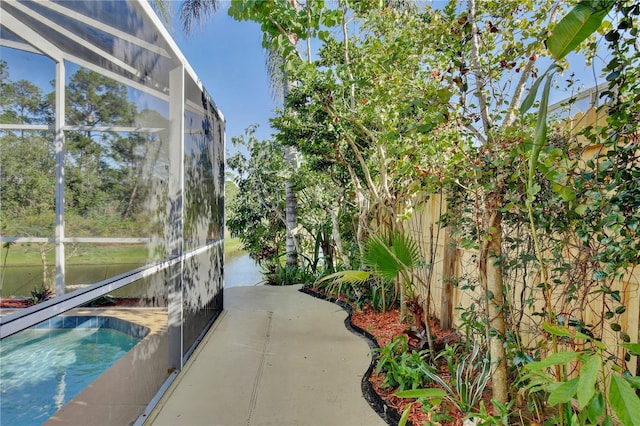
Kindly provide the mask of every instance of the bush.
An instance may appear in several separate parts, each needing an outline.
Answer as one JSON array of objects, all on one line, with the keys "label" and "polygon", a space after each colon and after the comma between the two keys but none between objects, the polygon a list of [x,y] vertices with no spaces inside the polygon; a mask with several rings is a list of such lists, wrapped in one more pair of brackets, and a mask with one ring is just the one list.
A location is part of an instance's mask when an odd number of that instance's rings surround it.
[{"label": "bush", "polygon": [[378,350],[379,355],[376,373],[385,375],[380,387],[401,390],[421,388],[428,384],[431,380],[426,372],[434,369],[424,359],[427,355],[428,351],[424,350],[419,352],[413,351],[408,353],[408,340],[406,336],[401,335],[396,337],[384,347]]}]

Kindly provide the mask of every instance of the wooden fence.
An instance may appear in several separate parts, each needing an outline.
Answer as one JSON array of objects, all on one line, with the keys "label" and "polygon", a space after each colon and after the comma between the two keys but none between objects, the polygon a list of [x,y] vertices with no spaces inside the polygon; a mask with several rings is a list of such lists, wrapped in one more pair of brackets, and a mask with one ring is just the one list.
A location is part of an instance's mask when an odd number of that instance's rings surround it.
[{"label": "wooden fence", "polygon": [[[439,219],[446,210],[446,202],[440,194],[426,196],[421,206],[404,227],[418,243],[429,267],[418,271],[417,292],[425,310],[441,320],[441,325],[461,327],[465,323],[474,320],[468,316],[474,310],[480,314],[484,313],[484,297],[479,285],[471,285],[477,283],[478,271],[476,252],[457,248],[452,242],[450,230],[439,226]],[[570,297],[574,290],[567,288],[571,281],[555,283],[551,300],[555,310],[567,321],[580,321],[584,324],[591,325],[595,336],[600,338],[620,360],[624,351],[617,346],[621,342],[620,332],[628,333],[633,344],[640,340],[640,272],[630,269],[622,280],[609,283],[611,290],[620,292],[620,303],[600,291],[601,282],[592,279],[585,281],[575,300]],[[539,268],[531,266],[526,270],[511,270],[506,295],[512,309],[507,313],[509,323],[517,322],[523,345],[533,347],[544,335],[541,325],[543,319],[535,313],[542,312],[545,304],[543,293],[538,287],[540,281]],[[561,126],[574,133],[588,125],[605,125],[605,118],[592,109],[587,112],[562,121]],[[588,145],[586,140],[580,140],[584,148],[582,153],[583,161],[595,158],[602,152],[603,147]],[[580,256],[589,256],[575,245],[574,249],[566,251],[565,257],[568,262],[580,263]],[[626,366],[631,372],[640,373],[635,356]],[[611,312],[621,311],[623,306],[627,309],[610,320],[603,319]],[[533,248],[518,247],[522,251],[534,255]],[[620,325],[621,330],[615,331],[610,327],[613,322]],[[570,274],[578,271],[566,271]]]}]

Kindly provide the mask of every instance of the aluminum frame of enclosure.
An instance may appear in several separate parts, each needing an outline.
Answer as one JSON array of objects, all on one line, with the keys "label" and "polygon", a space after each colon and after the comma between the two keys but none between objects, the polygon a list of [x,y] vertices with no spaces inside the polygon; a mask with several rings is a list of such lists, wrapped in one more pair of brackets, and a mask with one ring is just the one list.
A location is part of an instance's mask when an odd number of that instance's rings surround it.
[{"label": "aluminum frame of enclosure", "polygon": [[[185,248],[184,235],[185,199],[190,188],[185,188],[185,135],[195,135],[207,141],[209,132],[218,132],[217,146],[210,148],[212,161],[219,167],[210,173],[217,189],[223,185],[224,167],[218,156],[224,158],[224,118],[213,102],[190,65],[147,1],[77,1],[25,1],[3,0],[0,4],[0,46],[48,57],[55,62],[55,119],[51,125],[20,123],[0,123],[0,132],[51,130],[55,139],[55,234],[50,237],[0,235],[0,243],[55,243],[55,268],[56,298],[0,319],[0,338],[6,337],[74,308],[159,271],[168,271],[168,325],[169,369],[180,370],[193,348],[186,348],[194,339],[185,340],[185,279],[193,280],[198,286],[200,276],[185,277],[183,267],[185,261],[197,262],[204,251],[222,252],[225,234],[214,232],[215,237],[199,238],[196,245]],[[75,131],[158,133],[168,130],[163,127],[119,126],[81,126],[65,122],[67,62],[98,73],[128,87],[168,103],[169,176],[178,177],[169,179],[169,205],[174,208],[166,235],[171,236],[161,241],[168,249],[168,258],[93,284],[88,288],[65,294],[65,245],[70,243],[123,244],[158,243],[154,238],[122,238],[68,236],[65,227],[65,178],[66,132]],[[218,291],[207,290],[206,298],[215,298],[217,311],[222,310],[222,262],[221,258],[215,266],[220,282]],[[189,128],[184,121],[188,114],[203,118],[201,127]],[[217,223],[221,229],[223,221],[221,208],[208,214],[218,215]],[[215,120],[215,129],[210,131],[204,123],[209,117]],[[215,318],[215,314],[206,316],[210,324]],[[186,85],[196,88],[187,91]]]}]

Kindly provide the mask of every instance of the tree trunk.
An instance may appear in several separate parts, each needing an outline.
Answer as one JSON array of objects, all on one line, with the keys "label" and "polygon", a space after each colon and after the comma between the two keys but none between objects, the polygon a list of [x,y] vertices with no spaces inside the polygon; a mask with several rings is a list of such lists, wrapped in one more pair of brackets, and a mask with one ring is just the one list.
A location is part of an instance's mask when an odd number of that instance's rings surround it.
[{"label": "tree trunk", "polygon": [[455,273],[455,266],[457,259],[457,249],[452,238],[453,230],[450,225],[447,229],[444,242],[445,250],[443,264],[443,268],[442,279],[443,289],[441,297],[441,304],[440,325],[443,330],[448,330],[452,328],[453,324],[453,303],[452,294],[453,284],[456,278]]},{"label": "tree trunk", "polygon": [[138,185],[139,180],[137,179],[134,185],[128,200],[127,206],[121,217],[123,218],[121,219],[127,219],[131,213],[136,195],[137,195]]},{"label": "tree trunk", "polygon": [[[285,184],[285,201],[286,205],[285,214],[286,240],[286,266],[293,268],[298,266],[298,259],[297,246],[294,233],[297,226],[297,197],[292,182],[288,179]],[[288,166],[292,169],[297,169],[297,153],[295,147],[285,147],[285,159]],[[283,94],[285,99],[292,88],[294,83],[288,80],[288,77],[285,73],[284,92]],[[297,1],[292,2],[297,11]]]},{"label": "tree trunk", "polygon": [[348,256],[344,249],[344,248],[340,234],[338,221],[339,205],[334,208],[330,209],[331,220],[332,224],[332,238],[335,243],[337,252],[337,257],[340,257],[346,269],[351,269],[350,261]]},{"label": "tree trunk", "polygon": [[[297,225],[297,201],[296,194],[293,188],[291,181],[287,180],[285,185],[286,191],[286,209],[285,213],[286,229],[286,263],[287,267],[297,267],[297,253],[294,232]],[[287,149],[287,162],[291,165],[295,161],[295,156]],[[291,157],[294,157],[293,161]]]},{"label": "tree trunk", "polygon": [[506,329],[505,322],[505,302],[503,293],[501,237],[502,229],[501,207],[503,203],[503,197],[499,192],[493,191],[486,195],[485,213],[488,220],[485,223],[486,241],[480,254],[482,263],[481,274],[485,284],[487,312],[488,319],[490,359],[492,364],[491,375],[493,398],[502,403],[506,403],[508,399],[508,389],[506,355],[504,343]]}]

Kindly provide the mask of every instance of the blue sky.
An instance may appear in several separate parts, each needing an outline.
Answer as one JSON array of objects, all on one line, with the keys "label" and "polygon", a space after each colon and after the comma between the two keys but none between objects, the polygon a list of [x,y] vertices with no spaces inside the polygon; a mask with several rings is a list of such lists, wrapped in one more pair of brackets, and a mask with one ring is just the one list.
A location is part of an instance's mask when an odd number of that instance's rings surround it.
[{"label": "blue sky", "polygon": [[[194,27],[190,35],[186,36],[178,23],[174,26],[172,34],[183,53],[203,83],[206,89],[226,118],[227,155],[231,153],[231,138],[243,134],[246,128],[254,123],[259,125],[256,135],[259,139],[268,139],[273,131],[270,127],[268,120],[273,116],[276,108],[281,105],[281,100],[275,101],[270,93],[268,76],[265,64],[265,52],[261,45],[262,34],[258,24],[251,22],[238,22],[227,15],[226,7],[224,1],[217,13],[206,20],[205,25]],[[177,3],[174,3],[175,11],[177,15]]]}]

